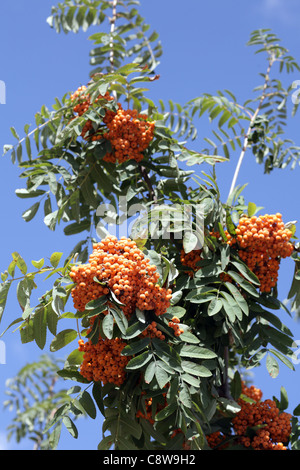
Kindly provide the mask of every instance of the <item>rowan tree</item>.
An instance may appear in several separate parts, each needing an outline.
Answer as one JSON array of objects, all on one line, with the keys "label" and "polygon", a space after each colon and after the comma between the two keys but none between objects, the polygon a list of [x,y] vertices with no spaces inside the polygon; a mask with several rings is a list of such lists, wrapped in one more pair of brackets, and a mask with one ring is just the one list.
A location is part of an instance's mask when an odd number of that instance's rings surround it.
[{"label": "rowan tree", "polygon": [[[99,411],[103,418],[102,434],[99,438],[99,449],[180,449],[297,449],[299,445],[298,407],[292,415],[286,412],[288,400],[283,386],[280,398],[262,396],[263,392],[246,383],[247,370],[259,366],[266,357],[267,372],[276,377],[279,361],[293,370],[293,335],[278,317],[282,308],[295,316],[300,304],[298,243],[295,223],[286,220],[285,213],[266,214],[253,201],[244,201],[244,185],[237,185],[237,177],[246,154],[252,153],[267,174],[277,168],[294,167],[299,160],[300,148],[286,136],[283,127],[287,117],[287,103],[293,89],[291,84],[286,89],[278,78],[283,70],[292,73],[300,67],[272,31],[263,29],[252,32],[248,44],[266,58],[266,69],[260,75],[261,81],[245,103],[239,103],[232,92],[204,93],[183,105],[171,101],[155,103],[149,96],[159,77],[159,61],[162,51],[159,37],[138,13],[139,2],[130,0],[66,1],[53,8],[47,23],[57,31],[67,33],[99,25],[99,31],[91,36],[94,46],[90,53],[91,70],[85,83],[57,98],[51,110],[43,106],[35,116],[35,128],[26,125],[24,138],[11,128],[17,143],[5,145],[4,151],[20,169],[24,187],[16,190],[16,196],[36,201],[22,215],[28,223],[39,213],[51,231],[62,231],[67,238],[82,233],[82,239],[64,257],[59,250],[49,256],[49,267],[43,259],[31,262],[35,269],[31,273],[20,253],[13,253],[10,265],[3,271],[0,295],[0,320],[3,314],[8,294],[14,284],[21,313],[11,324],[19,332],[22,343],[35,342],[40,350],[45,348],[47,332],[53,336],[50,347],[52,354],[73,343],[75,347],[56,374],[61,379],[71,382],[67,401],[56,408],[44,428],[49,448],[58,448],[61,426],[65,425],[74,438],[78,433],[72,415],[86,414],[93,420]],[[290,309],[278,298],[277,283],[284,258],[292,258],[295,267],[289,292]],[[218,169],[234,154],[239,156],[228,196],[224,201],[217,182]],[[194,151],[198,130],[197,119],[210,119],[213,134],[204,137],[206,148]],[[54,282],[33,306],[32,293],[37,283],[45,276]],[[122,225],[129,219],[134,221],[130,233],[122,234]],[[68,321],[70,327],[61,329],[61,320]],[[134,219],[137,207],[145,211]]]}]

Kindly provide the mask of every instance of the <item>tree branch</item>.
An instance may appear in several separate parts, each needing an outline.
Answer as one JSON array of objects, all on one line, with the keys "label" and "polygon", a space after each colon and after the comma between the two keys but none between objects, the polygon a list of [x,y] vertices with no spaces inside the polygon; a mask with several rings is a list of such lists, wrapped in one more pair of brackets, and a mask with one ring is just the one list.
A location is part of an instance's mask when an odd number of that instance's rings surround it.
[{"label": "tree branch", "polygon": [[111,72],[115,71],[114,70],[114,50],[113,46],[114,42],[113,40],[113,36],[115,29],[115,25],[117,17],[117,6],[118,0],[113,0],[112,5],[112,17],[110,21],[111,25],[110,32],[110,53],[109,60],[111,68]]},{"label": "tree branch", "polygon": [[275,57],[271,56],[268,67],[265,77],[265,80],[262,92],[261,98],[257,107],[257,108],[251,118],[249,126],[246,134],[244,138],[243,147],[238,161],[235,170],[230,189],[228,197],[231,195],[235,187],[238,175],[245,155],[247,148],[249,139],[253,125],[256,119],[264,101],[267,96],[266,92],[268,85],[269,78],[270,72],[272,66],[275,61]]},{"label": "tree branch", "polygon": [[146,184],[147,188],[149,192],[149,196],[150,200],[154,202],[156,205],[157,201],[157,197],[154,190],[150,179],[146,169],[144,166],[138,165],[139,170],[142,178]]}]

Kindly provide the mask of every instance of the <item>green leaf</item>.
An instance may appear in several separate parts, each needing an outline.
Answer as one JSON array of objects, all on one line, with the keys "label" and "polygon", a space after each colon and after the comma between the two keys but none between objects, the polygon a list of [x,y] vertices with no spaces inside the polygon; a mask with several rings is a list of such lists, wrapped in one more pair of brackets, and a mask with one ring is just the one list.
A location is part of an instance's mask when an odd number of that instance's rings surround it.
[{"label": "green leaf", "polygon": [[40,269],[43,267],[44,263],[44,258],[39,259],[41,260],[36,261],[32,260],[31,262],[34,267],[39,270]]},{"label": "green leaf", "polygon": [[196,249],[197,243],[198,243],[198,239],[196,235],[192,233],[185,233],[183,239],[183,246],[185,253],[189,253],[195,249]]},{"label": "green leaf", "polygon": [[119,422],[121,426],[121,433],[125,436],[132,436],[136,438],[136,439],[140,439],[142,433],[142,429],[139,423],[136,421],[132,419],[127,415],[126,414],[121,412],[121,418]]},{"label": "green leaf", "polygon": [[190,291],[188,295],[187,293],[186,300],[187,300],[192,303],[204,303],[209,302],[215,298],[215,294],[211,288],[208,288],[208,292],[199,292],[199,289],[198,289],[194,291]]},{"label": "green leaf", "polygon": [[257,285],[258,287],[260,284],[260,282],[256,275],[248,268],[246,264],[245,264],[239,260],[240,261],[230,261],[238,270],[242,275],[244,277],[250,282]]},{"label": "green leaf", "polygon": [[47,327],[47,314],[46,309],[42,308],[40,308],[34,313],[33,320],[33,328],[34,338],[36,343],[40,349],[43,349],[45,345],[46,341]]},{"label": "green leaf", "polygon": [[254,297],[258,298],[259,296],[259,294],[253,285],[249,282],[242,276],[234,271],[229,270],[228,273],[228,275],[242,287],[242,289],[246,291]]},{"label": "green leaf", "polygon": [[61,433],[62,424],[60,421],[54,428],[52,432],[50,434],[48,439],[49,445],[51,448],[52,449],[56,449],[58,445]]},{"label": "green leaf", "polygon": [[76,426],[69,416],[64,416],[62,419],[62,421],[66,428],[73,438],[77,439],[78,437],[78,431]]},{"label": "green leaf", "polygon": [[36,214],[39,208],[40,204],[40,202],[36,202],[28,209],[22,213],[22,216],[25,221],[28,222],[32,220]]},{"label": "green leaf", "polygon": [[235,371],[235,373],[230,385],[231,394],[233,399],[237,401],[240,396],[242,391],[242,383],[240,375],[238,371]]},{"label": "green leaf", "polygon": [[64,230],[65,235],[70,235],[77,234],[83,231],[88,230],[89,230],[91,226],[91,222],[90,219],[85,219],[78,223],[76,222],[70,224],[65,227]]},{"label": "green leaf", "polygon": [[126,331],[128,327],[128,321],[124,314],[122,310],[118,309],[115,309],[110,307],[110,311],[112,314],[122,334],[126,335]]},{"label": "green leaf", "polygon": [[25,344],[34,340],[33,325],[33,323],[31,319],[30,321],[26,321],[28,322],[21,328],[20,333],[21,340],[22,344]]},{"label": "green leaf", "polygon": [[139,335],[148,327],[147,323],[142,323],[138,321],[129,326],[124,337],[126,339],[131,339]]},{"label": "green leaf", "polygon": [[30,305],[30,297],[32,289],[32,281],[25,277],[25,278],[20,281],[19,282],[17,286],[17,299],[23,311],[27,309]]},{"label": "green leaf", "polygon": [[139,369],[146,365],[152,358],[153,356],[152,352],[148,351],[146,351],[141,354],[131,359],[128,363],[126,367],[126,369],[131,370]]},{"label": "green leaf", "polygon": [[54,339],[52,341],[50,345],[50,352],[54,352],[64,347],[71,342],[77,338],[78,334],[76,330],[72,329],[65,329],[58,333]]},{"label": "green leaf", "polygon": [[230,235],[235,236],[236,234],[235,228],[236,230],[236,228],[233,222],[229,211],[227,209],[226,211],[226,226],[228,231]]},{"label": "green leaf", "polygon": [[87,175],[84,179],[83,183],[81,185],[81,191],[83,195],[83,197],[88,205],[95,209],[98,207],[99,203],[95,194],[94,188],[92,183],[89,177]]},{"label": "green leaf", "polygon": [[184,382],[181,385],[179,392],[179,399],[182,404],[189,409],[192,407],[192,400],[188,385]]},{"label": "green leaf", "polygon": [[144,377],[145,383],[149,384],[152,380],[154,376],[156,368],[156,364],[154,361],[149,363],[144,373]]},{"label": "green leaf", "polygon": [[97,307],[101,307],[107,303],[107,297],[103,295],[104,296],[102,296],[87,303],[85,307],[86,310],[93,310],[99,308]]},{"label": "green leaf", "polygon": [[266,366],[269,373],[272,378],[276,378],[278,375],[279,371],[279,367],[278,363],[274,357],[269,354],[268,353],[266,360]]},{"label": "green leaf", "polygon": [[92,390],[93,397],[102,415],[104,416],[105,412],[102,394],[102,386],[100,382],[94,382]]},{"label": "green leaf", "polygon": [[245,299],[241,294],[237,287],[231,283],[229,282],[225,282],[225,285],[227,288],[231,293],[241,309],[247,316],[249,313],[249,309],[248,304]]},{"label": "green leaf", "polygon": [[284,363],[289,369],[294,370],[294,367],[291,361],[283,354],[278,351],[271,348],[268,350]]},{"label": "green leaf", "polygon": [[27,266],[24,260],[19,253],[15,252],[13,254],[12,252],[12,257],[17,266],[20,270],[23,273],[21,274],[26,274],[27,272]]},{"label": "green leaf", "polygon": [[196,344],[200,342],[200,341],[191,331],[187,330],[185,330],[179,337],[180,340],[185,342],[188,343]]},{"label": "green leaf", "polygon": [[176,316],[177,318],[181,318],[185,315],[186,311],[186,309],[182,307],[178,306],[172,306],[167,309],[167,313],[171,315],[172,316]]},{"label": "green leaf", "polygon": [[155,368],[154,374],[160,388],[161,389],[168,383],[170,379],[170,375],[161,367],[158,364]]},{"label": "green leaf", "polygon": [[168,366],[177,370],[181,371],[181,359],[179,355],[176,350],[160,340],[153,337],[152,342],[154,349],[155,355],[161,359]]},{"label": "green leaf", "polygon": [[93,400],[91,396],[87,391],[83,391],[78,401],[82,406],[87,414],[93,419],[95,419],[97,414],[96,408]]},{"label": "green leaf", "polygon": [[33,190],[21,189],[17,189],[16,191],[15,189],[15,194],[20,198],[29,198],[41,196],[44,194],[45,194],[45,190]]},{"label": "green leaf", "polygon": [[102,328],[103,332],[108,339],[112,339],[113,335],[114,322],[114,318],[112,314],[110,312],[106,314],[102,322]]},{"label": "green leaf", "polygon": [[174,402],[169,405],[168,405],[163,409],[156,414],[155,417],[155,421],[161,421],[172,415],[176,410],[177,408],[177,404],[178,403]]},{"label": "green leaf", "polygon": [[226,314],[231,322],[234,323],[236,316],[240,316],[236,314],[240,313],[237,311],[240,310],[238,306],[232,297],[226,292],[221,291],[221,295],[223,296],[222,303]]},{"label": "green leaf", "polygon": [[222,300],[216,297],[214,297],[210,302],[208,306],[207,314],[210,316],[212,316],[218,313],[221,309],[223,305]]},{"label": "green leaf", "polygon": [[212,359],[217,357],[216,353],[213,351],[209,349],[204,347],[191,345],[187,344],[185,344],[181,347],[180,352],[180,356],[182,357],[186,357],[204,359]]},{"label": "green leaf", "polygon": [[12,281],[5,281],[4,283],[0,284],[0,323],[1,321],[7,300],[8,293],[10,288],[11,284]]},{"label": "green leaf", "polygon": [[79,351],[79,349],[77,348],[69,354],[65,362],[65,363],[64,367],[67,368],[76,367],[76,368],[80,366],[83,360],[84,351]]},{"label": "green leaf", "polygon": [[190,374],[202,377],[209,377],[213,374],[205,367],[206,366],[200,365],[191,361],[183,360],[181,364],[184,371]]},{"label": "green leaf", "polygon": [[279,409],[282,411],[286,410],[288,408],[289,404],[288,396],[287,393],[286,389],[282,386],[280,389],[280,396]]},{"label": "green leaf", "polygon": [[146,337],[134,342],[132,342],[130,343],[125,346],[122,351],[122,355],[127,356],[132,356],[136,354],[144,349],[148,346],[150,342],[150,338]]},{"label": "green leaf", "polygon": [[110,435],[108,435],[103,438],[98,445],[97,450],[109,450],[114,442],[114,438]]},{"label": "green leaf", "polygon": [[11,132],[14,137],[19,141],[20,141],[20,138],[16,131],[16,129],[14,127],[10,127]]},{"label": "green leaf", "polygon": [[197,388],[200,386],[200,380],[194,376],[186,373],[182,373],[184,374],[181,374],[181,379],[190,385]]},{"label": "green leaf", "polygon": [[53,267],[56,268],[58,265],[63,254],[63,253],[58,252],[54,252],[51,256],[50,258],[50,262]]},{"label": "green leaf", "polygon": [[57,372],[57,373],[60,377],[81,383],[89,383],[89,382],[86,378],[81,375],[79,371],[71,369],[62,369],[58,371]]},{"label": "green leaf", "polygon": [[256,203],[249,202],[248,205],[248,217],[250,218],[255,215],[257,208],[255,204]]}]

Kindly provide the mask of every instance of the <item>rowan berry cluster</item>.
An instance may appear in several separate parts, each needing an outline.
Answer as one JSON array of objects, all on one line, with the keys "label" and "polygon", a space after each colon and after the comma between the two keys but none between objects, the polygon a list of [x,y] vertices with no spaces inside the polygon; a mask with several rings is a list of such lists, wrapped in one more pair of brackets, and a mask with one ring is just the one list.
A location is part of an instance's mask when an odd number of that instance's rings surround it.
[{"label": "rowan berry cluster", "polygon": [[76,101],[77,103],[73,108],[73,112],[77,114],[80,116],[84,114],[89,108],[91,103],[90,100],[89,95],[86,95],[85,90],[86,92],[86,86],[81,86],[70,96],[72,102]]},{"label": "rowan berry cluster", "polygon": [[144,151],[146,150],[153,138],[155,123],[147,121],[147,115],[142,114],[138,114],[137,110],[125,110],[121,108],[117,112],[107,123],[108,131],[103,134],[103,137],[109,140],[113,149],[113,152],[107,154],[104,158],[105,161],[121,163],[128,160],[134,160],[138,162],[144,158]]},{"label": "rowan berry cluster", "polygon": [[185,331],[179,326],[180,321],[178,317],[174,316],[168,323],[168,326],[174,330],[174,334],[175,336],[179,336]]},{"label": "rowan berry cluster", "polygon": [[138,418],[146,419],[148,421],[152,424],[154,424],[155,420],[154,419],[152,416],[152,398],[150,398],[145,400],[145,408],[146,408],[145,412],[144,412],[140,410],[137,411],[136,416]]},{"label": "rowan berry cluster", "polygon": [[[82,130],[81,135],[84,139],[94,141],[106,139],[111,143],[112,151],[107,153],[104,158],[105,161],[116,163],[121,163],[125,161],[132,160],[141,161],[144,157],[144,152],[148,147],[153,138],[155,123],[147,120],[148,116],[140,113],[136,110],[124,110],[119,102],[117,103],[118,109],[116,112],[107,108],[103,120],[103,125],[97,129],[93,129],[93,123],[89,118],[85,123]],[[73,109],[74,113],[81,117],[92,105],[89,95],[85,93],[86,87],[82,86],[71,95],[71,100],[77,102]],[[97,103],[100,99],[110,101],[115,99],[107,92],[103,95],[99,95],[94,102]]]},{"label": "rowan berry cluster", "polygon": [[186,271],[190,277],[193,277],[194,273],[200,269],[199,265],[198,264],[201,260],[201,255],[202,251],[201,249],[193,250],[187,253],[182,249],[180,254],[180,258],[181,264],[185,267],[190,268],[186,270]]},{"label": "rowan berry cluster", "polygon": [[[288,257],[293,253],[294,247],[290,240],[292,236],[292,232],[284,226],[281,213],[273,215],[268,214],[261,216],[246,217],[246,216],[241,217],[235,231],[236,235],[232,235],[226,230],[227,243],[237,249],[240,258],[258,278],[260,282],[260,291],[268,293],[277,283],[280,264],[281,259]],[[181,263],[190,268],[188,272],[191,277],[199,268],[198,264],[201,259],[201,250],[194,250],[187,254],[181,249]],[[227,281],[232,282],[231,278],[226,273],[222,273],[220,277],[222,281]],[[211,231],[210,234],[220,240],[220,233]]]},{"label": "rowan berry cluster", "polygon": [[125,237],[119,238],[112,236],[108,236],[100,242],[93,245],[93,251],[87,264],[72,267],[70,276],[76,284],[72,291],[74,306],[78,311],[84,311],[87,302],[107,294],[111,290],[123,305],[122,310],[128,319],[136,309],[145,310],[151,310],[158,316],[165,313],[170,304],[172,293],[171,289],[167,289],[158,285],[159,274],[156,268],[138,247],[134,241]]},{"label": "rowan berry cluster", "polygon": [[80,367],[80,371],[81,375],[90,381],[100,381],[104,384],[108,383],[112,383],[119,386],[125,381],[126,375],[125,369],[130,357],[121,355],[123,349],[127,344],[119,338],[108,339],[99,337],[98,343],[94,344],[90,341],[84,342],[81,338],[79,341],[79,351],[84,351],[83,361]]},{"label": "rowan berry cluster", "polygon": [[210,448],[215,449],[222,450],[227,447],[228,447],[228,444],[221,444],[226,440],[226,436],[222,433],[220,431],[216,431],[206,436],[207,443]]},{"label": "rowan berry cluster", "polygon": [[[269,399],[261,401],[262,394],[260,390],[255,388],[249,389],[243,383],[242,393],[252,399],[250,403],[241,398],[237,401],[242,408],[233,419],[232,423],[235,433],[238,437],[238,441],[246,447],[250,447],[255,450],[287,450],[286,443],[287,443],[291,432],[291,414],[284,412],[280,412],[275,401]],[[247,428],[256,428],[255,435],[251,438],[247,432]]]},{"label": "rowan berry cluster", "polygon": [[[80,86],[71,96],[71,101],[78,103],[73,107],[73,113],[76,115],[81,116],[85,114],[89,109],[92,104],[90,97],[90,95],[86,92],[87,86]],[[102,132],[98,132],[94,130],[92,120],[88,119],[85,123],[82,129],[81,133],[81,137],[86,140],[96,141],[95,140],[103,139]],[[108,91],[103,95],[99,95],[95,100],[95,104],[100,100],[112,101],[114,98],[110,95]]]},{"label": "rowan berry cluster", "polygon": [[[230,446],[230,441],[233,440],[238,444],[243,446],[251,450],[287,450],[286,446],[291,432],[291,414],[284,412],[280,412],[275,401],[269,399],[262,401],[262,391],[254,386],[248,387],[242,382],[242,392],[238,402],[241,408],[231,422],[235,434],[228,436],[231,439],[226,442],[227,436],[219,431],[214,432],[206,436],[209,447],[220,450]],[[245,398],[245,396],[251,399],[248,402]]]},{"label": "rowan berry cluster", "polygon": [[[137,308],[141,310],[151,310],[157,316],[165,313],[170,304],[170,300],[172,296],[171,289],[165,289],[157,284],[159,276],[154,265],[151,265],[149,260],[131,239],[124,237],[119,240],[115,237],[109,236],[99,243],[94,244],[92,253],[87,264],[72,267],[70,275],[75,284],[71,292],[73,299],[74,306],[79,312],[84,312],[87,303],[112,292],[122,304],[122,309],[126,317],[130,318]],[[125,368],[130,358],[121,356],[121,352],[126,343],[118,338],[109,339],[100,337],[95,345],[89,340],[85,343],[80,339],[79,350],[84,351],[83,362],[80,369],[82,375],[90,380],[114,383],[119,386],[125,380]],[[156,328],[156,321],[151,326],[151,336],[153,332],[157,338],[166,339]],[[91,328],[95,317],[91,317]],[[103,315],[107,314],[109,310],[104,310]]]},{"label": "rowan berry cluster", "polygon": [[160,329],[157,328],[157,323],[154,321],[153,320],[141,334],[140,336],[143,337],[157,338],[163,340],[165,339],[165,336]]},{"label": "rowan berry cluster", "polygon": [[236,236],[232,237],[227,233],[229,245],[233,245],[237,247],[239,256],[247,265],[252,272],[257,276],[260,282],[260,288],[261,292],[270,292],[272,288],[276,285],[278,278],[278,273],[281,259],[288,257],[292,254],[294,248],[290,240],[292,233],[289,229],[286,229],[282,220],[282,215],[278,213],[274,215],[270,215],[247,217],[242,217],[236,229]]}]

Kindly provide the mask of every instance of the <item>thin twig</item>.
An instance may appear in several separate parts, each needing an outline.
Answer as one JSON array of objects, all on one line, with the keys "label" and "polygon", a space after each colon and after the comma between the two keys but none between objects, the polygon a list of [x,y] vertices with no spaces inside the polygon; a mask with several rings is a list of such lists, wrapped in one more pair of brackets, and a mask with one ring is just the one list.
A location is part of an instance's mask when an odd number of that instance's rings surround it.
[{"label": "thin twig", "polygon": [[156,205],[157,201],[157,197],[154,190],[150,179],[147,171],[145,167],[140,165],[138,165],[139,170],[142,177],[144,181],[145,182],[149,192],[149,196],[150,200],[154,202]]},{"label": "thin twig", "polygon": [[228,197],[231,195],[235,187],[238,175],[245,155],[248,145],[248,143],[252,128],[255,121],[265,99],[267,97],[266,90],[268,86],[269,76],[271,68],[275,60],[276,59],[272,56],[269,61],[268,68],[265,76],[265,80],[263,88],[262,93],[258,106],[256,110],[252,116],[250,122],[247,132],[244,138],[243,147],[235,170],[230,189]]},{"label": "thin twig", "polygon": [[110,53],[109,60],[111,68],[111,72],[115,71],[114,70],[114,44],[113,35],[115,30],[115,26],[117,17],[117,4],[118,0],[113,0],[112,5],[112,17],[110,21],[111,22],[110,35]]}]

